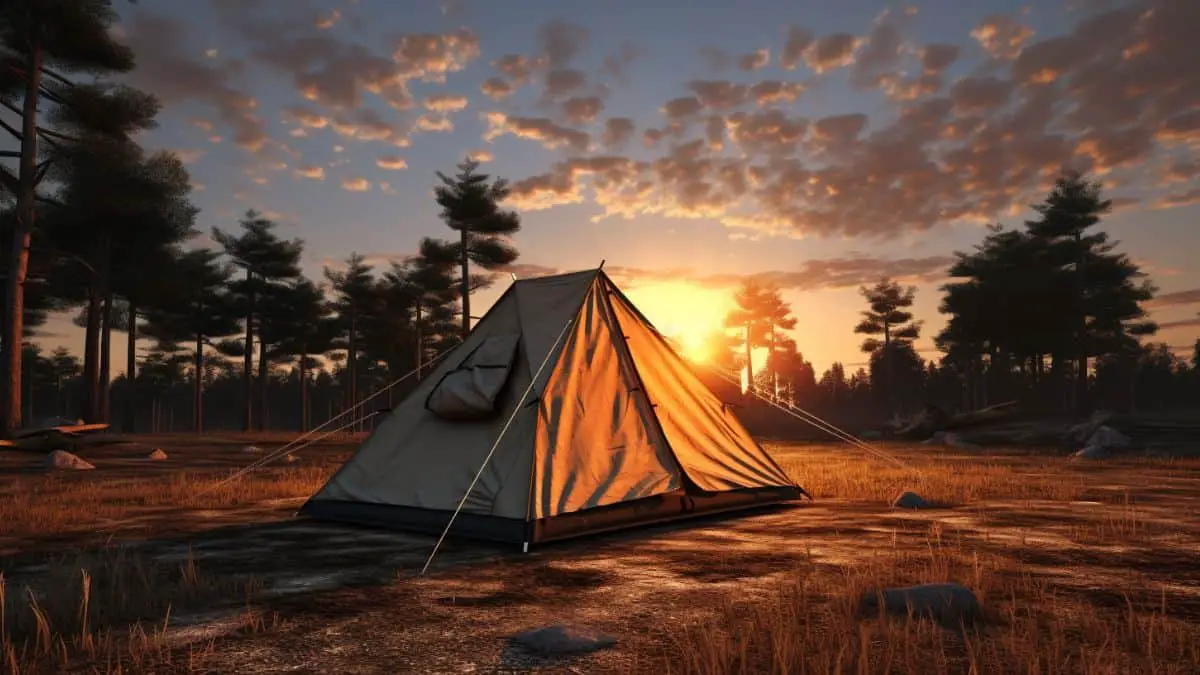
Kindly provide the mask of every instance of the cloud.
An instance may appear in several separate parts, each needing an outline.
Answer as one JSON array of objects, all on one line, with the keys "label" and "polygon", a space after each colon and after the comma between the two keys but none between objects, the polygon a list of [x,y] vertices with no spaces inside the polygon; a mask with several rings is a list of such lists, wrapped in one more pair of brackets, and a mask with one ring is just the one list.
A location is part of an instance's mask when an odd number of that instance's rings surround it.
[{"label": "cloud", "polygon": [[[879,258],[860,254],[836,258],[807,260],[794,270],[776,270],[745,274],[708,274],[689,268],[667,268],[653,269],[617,266],[606,267],[606,273],[623,286],[637,286],[658,283],[685,283],[708,288],[731,290],[748,279],[774,285],[784,290],[809,291],[854,288],[877,283],[880,278],[887,277],[906,284],[921,284],[938,282],[946,278],[946,272],[955,259],[951,256],[933,256],[922,258]],[[515,273],[519,279],[560,274],[567,270],[556,267],[531,263],[518,263],[507,267],[501,271]]]},{"label": "cloud", "polygon": [[477,149],[469,152],[468,157],[473,160],[482,163],[494,161],[494,157],[492,153],[483,149]]},{"label": "cloud", "polygon": [[[237,61],[215,62],[215,58],[194,61],[190,56],[189,33],[181,23],[142,10],[134,11],[126,40],[138,58],[138,67],[130,76],[133,84],[153,92],[163,104],[169,106],[189,101],[196,101],[212,106],[220,120],[232,129],[234,143],[243,149],[254,151],[262,150],[268,141],[265,125],[255,113],[257,100],[234,85],[235,78],[242,72],[242,64]],[[206,131],[212,131],[212,125],[208,122]]]},{"label": "cloud", "polygon": [[371,183],[363,177],[355,177],[344,179],[341,183],[341,187],[347,191],[358,192],[365,192],[371,189]]},{"label": "cloud", "polygon": [[[636,133],[632,120],[608,119],[592,155],[575,156],[519,181],[515,198],[539,209],[588,200],[596,205],[596,218],[648,215],[717,220],[741,236],[897,237],[953,223],[981,223],[1016,217],[1044,195],[1062,166],[1077,167],[1105,180],[1108,195],[1121,204],[1144,203],[1166,208],[1200,201],[1190,162],[1200,130],[1200,77],[1180,66],[1180,54],[1194,53],[1196,42],[1185,27],[1200,23],[1200,4],[1168,0],[1135,0],[1112,9],[1093,11],[1063,33],[1037,40],[1025,35],[1015,58],[990,61],[943,87],[942,79],[957,66],[962,50],[948,43],[883,50],[875,59],[878,86],[896,105],[869,117],[853,109],[829,110],[813,121],[777,104],[801,96],[802,86],[792,82],[749,83],[722,79],[686,80],[679,91],[663,93],[662,120],[640,134],[645,149],[634,159],[616,151]],[[802,28],[791,29],[779,54],[780,65],[815,64],[814,70],[871,62],[871,35],[878,37],[883,16],[862,44],[849,33],[814,39]],[[1009,44],[996,33],[983,33],[990,44]],[[526,134],[536,140],[553,136],[544,130]],[[583,152],[583,135],[573,149]]]},{"label": "cloud", "polygon": [[865,45],[855,60],[852,78],[855,84],[861,87],[873,87],[879,83],[884,76],[890,74],[900,61],[903,42],[899,17],[886,10],[876,18],[870,33],[865,41]]},{"label": "cloud", "polygon": [[1200,317],[1194,318],[1159,323],[1157,327],[1161,330],[1166,330],[1180,328],[1185,328],[1200,327]]},{"label": "cloud", "polygon": [[395,155],[387,155],[377,159],[376,164],[379,168],[387,170],[399,170],[406,169],[408,166],[404,159]]},{"label": "cloud", "polygon": [[601,138],[601,142],[604,147],[611,149],[619,148],[625,144],[632,136],[635,130],[635,123],[631,118],[625,117],[616,117],[606,120]]},{"label": "cloud", "polygon": [[[794,102],[805,90],[804,85],[798,83],[769,80],[750,85],[724,80],[693,80],[685,84],[704,108],[715,110],[728,110],[735,109],[750,103],[763,107],[779,102]],[[684,108],[691,108],[691,102],[678,99]],[[680,112],[692,114],[685,109]]]},{"label": "cloud", "polygon": [[193,164],[205,155],[207,151],[200,149],[181,149],[173,151],[182,163],[187,164]]},{"label": "cloud", "polygon": [[553,20],[542,25],[537,32],[537,39],[541,52],[545,57],[550,68],[560,68],[569,65],[574,59],[585,47],[589,38],[589,31],[581,25],[559,20]]},{"label": "cloud", "polygon": [[1156,296],[1150,301],[1144,304],[1148,308],[1155,309],[1164,307],[1200,304],[1200,288],[1195,288],[1167,293]]},{"label": "cloud", "polygon": [[328,13],[319,17],[315,22],[315,26],[320,29],[328,29],[333,27],[341,18],[341,13],[335,8]]},{"label": "cloud", "polygon": [[531,59],[519,54],[510,54],[499,57],[491,62],[492,67],[503,76],[505,80],[519,87],[526,83],[535,69],[541,65],[538,59]]},{"label": "cloud", "polygon": [[485,80],[481,86],[481,92],[489,98],[496,101],[505,99],[513,94],[515,90],[513,85],[503,79],[497,77],[493,77]]},{"label": "cloud", "polygon": [[417,120],[415,125],[418,130],[428,132],[448,133],[454,130],[454,126],[452,121],[446,114],[436,115],[430,115],[426,114],[420,116]]},{"label": "cloud", "polygon": [[853,64],[855,60],[855,52],[861,43],[859,39],[847,33],[840,33],[818,38],[804,51],[804,60],[813,71],[819,74]]},{"label": "cloud", "polygon": [[513,117],[497,112],[488,112],[485,116],[488,126],[483,139],[490,141],[502,135],[507,134],[539,142],[549,150],[564,147],[580,152],[587,151],[592,139],[588,133],[559,125],[548,118]]},{"label": "cloud", "polygon": [[740,70],[748,72],[760,69],[766,67],[770,62],[770,50],[766,48],[761,48],[753,52],[740,56],[737,60],[737,65]]},{"label": "cloud", "polygon": [[428,110],[443,113],[447,113],[460,111],[466,108],[468,104],[467,98],[462,95],[445,93],[447,94],[436,94],[428,96],[423,100],[423,106]]},{"label": "cloud", "polygon": [[298,167],[294,172],[295,176],[316,180],[324,180],[325,176],[325,172],[323,167],[311,165],[305,165],[307,166]]},{"label": "cloud", "polygon": [[925,73],[936,74],[942,72],[952,65],[958,58],[960,53],[960,47],[954,44],[934,43],[923,47],[921,53],[922,68]]},{"label": "cloud", "polygon": [[603,99],[595,96],[575,97],[567,99],[562,105],[564,114],[567,122],[573,124],[585,124],[595,120],[604,107]]},{"label": "cloud", "polygon": [[791,26],[786,29],[784,46],[780,55],[780,66],[787,70],[793,70],[803,61],[805,53],[814,40],[814,34],[804,27],[796,26]]},{"label": "cloud", "polygon": [[992,58],[1009,60],[1017,57],[1025,44],[1035,34],[1033,29],[1021,23],[1011,15],[1005,14],[998,14],[987,17],[971,30],[970,34]]},{"label": "cloud", "polygon": [[583,71],[571,68],[548,71],[544,80],[544,89],[546,97],[552,99],[558,99],[572,94],[586,87],[587,77]]}]

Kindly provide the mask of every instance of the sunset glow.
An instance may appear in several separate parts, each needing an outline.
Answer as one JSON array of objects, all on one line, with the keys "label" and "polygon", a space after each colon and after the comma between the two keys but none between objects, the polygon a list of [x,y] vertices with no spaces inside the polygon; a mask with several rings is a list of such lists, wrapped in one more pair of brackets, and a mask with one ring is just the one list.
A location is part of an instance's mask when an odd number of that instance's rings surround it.
[{"label": "sunset glow", "polygon": [[708,337],[715,332],[723,329],[724,319],[733,306],[732,297],[728,289],[709,289],[682,282],[665,282],[632,287],[626,292],[630,299],[663,334],[673,339],[684,357],[694,361],[703,361],[710,358]]}]

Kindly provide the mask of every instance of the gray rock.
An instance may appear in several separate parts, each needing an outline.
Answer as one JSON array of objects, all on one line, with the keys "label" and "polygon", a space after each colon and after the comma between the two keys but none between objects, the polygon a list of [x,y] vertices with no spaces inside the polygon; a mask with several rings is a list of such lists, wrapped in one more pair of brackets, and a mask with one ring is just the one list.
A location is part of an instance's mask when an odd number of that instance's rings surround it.
[{"label": "gray rock", "polygon": [[905,491],[895,498],[891,504],[893,508],[899,508],[914,509],[927,508],[931,505],[916,493],[911,491]]},{"label": "gray rock", "polygon": [[948,625],[954,625],[975,620],[981,615],[981,608],[977,598],[971,590],[961,585],[953,583],[933,583],[914,586],[888,589],[878,593],[867,594],[863,599],[863,609],[869,612],[879,612],[881,600],[884,610],[891,614],[908,615],[930,618]]},{"label": "gray rock", "polygon": [[47,469],[56,470],[91,470],[95,468],[93,465],[73,454],[62,450],[54,450],[47,455],[44,460],[44,465]]},{"label": "gray rock", "polygon": [[147,459],[154,461],[162,461],[167,459],[168,455],[161,449],[156,449],[147,455]]},{"label": "gray rock", "polygon": [[1093,433],[1088,440],[1087,445],[1110,449],[1130,447],[1131,439],[1120,432],[1108,426],[1100,426]]},{"label": "gray rock", "polygon": [[545,655],[562,655],[587,653],[611,647],[616,644],[616,639],[585,627],[557,624],[536,629],[527,630],[517,634],[512,638],[515,643],[530,651]]}]

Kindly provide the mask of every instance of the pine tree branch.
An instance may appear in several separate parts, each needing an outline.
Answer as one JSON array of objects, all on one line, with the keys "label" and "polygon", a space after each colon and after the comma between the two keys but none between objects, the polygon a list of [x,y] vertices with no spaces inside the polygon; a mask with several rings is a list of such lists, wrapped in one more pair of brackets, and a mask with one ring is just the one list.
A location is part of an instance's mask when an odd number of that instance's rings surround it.
[{"label": "pine tree branch", "polygon": [[61,208],[66,208],[65,204],[53,198],[40,195],[36,195],[35,200],[42,203],[47,204]]},{"label": "pine tree branch", "polygon": [[18,159],[21,157],[21,153],[18,151],[0,151],[0,157],[7,158]]},{"label": "pine tree branch", "polygon": [[34,187],[36,188],[44,178],[48,170],[52,163],[52,159],[46,159],[37,165],[34,180]]},{"label": "pine tree branch", "polygon": [[[23,135],[16,129],[2,120],[0,120],[0,126],[16,139],[19,141],[23,140]],[[7,102],[0,99],[0,104],[5,104],[8,108]]]}]

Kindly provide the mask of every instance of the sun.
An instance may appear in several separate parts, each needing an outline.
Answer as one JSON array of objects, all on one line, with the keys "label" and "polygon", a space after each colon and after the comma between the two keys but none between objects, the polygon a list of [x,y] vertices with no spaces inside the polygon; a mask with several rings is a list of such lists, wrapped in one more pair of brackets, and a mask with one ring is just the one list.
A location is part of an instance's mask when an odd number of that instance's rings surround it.
[{"label": "sun", "polygon": [[713,289],[682,282],[658,282],[630,288],[627,293],[632,301],[660,332],[672,340],[683,357],[696,362],[704,362],[712,357],[710,339],[713,334],[724,329],[724,319],[733,306],[732,297],[727,289]]}]

